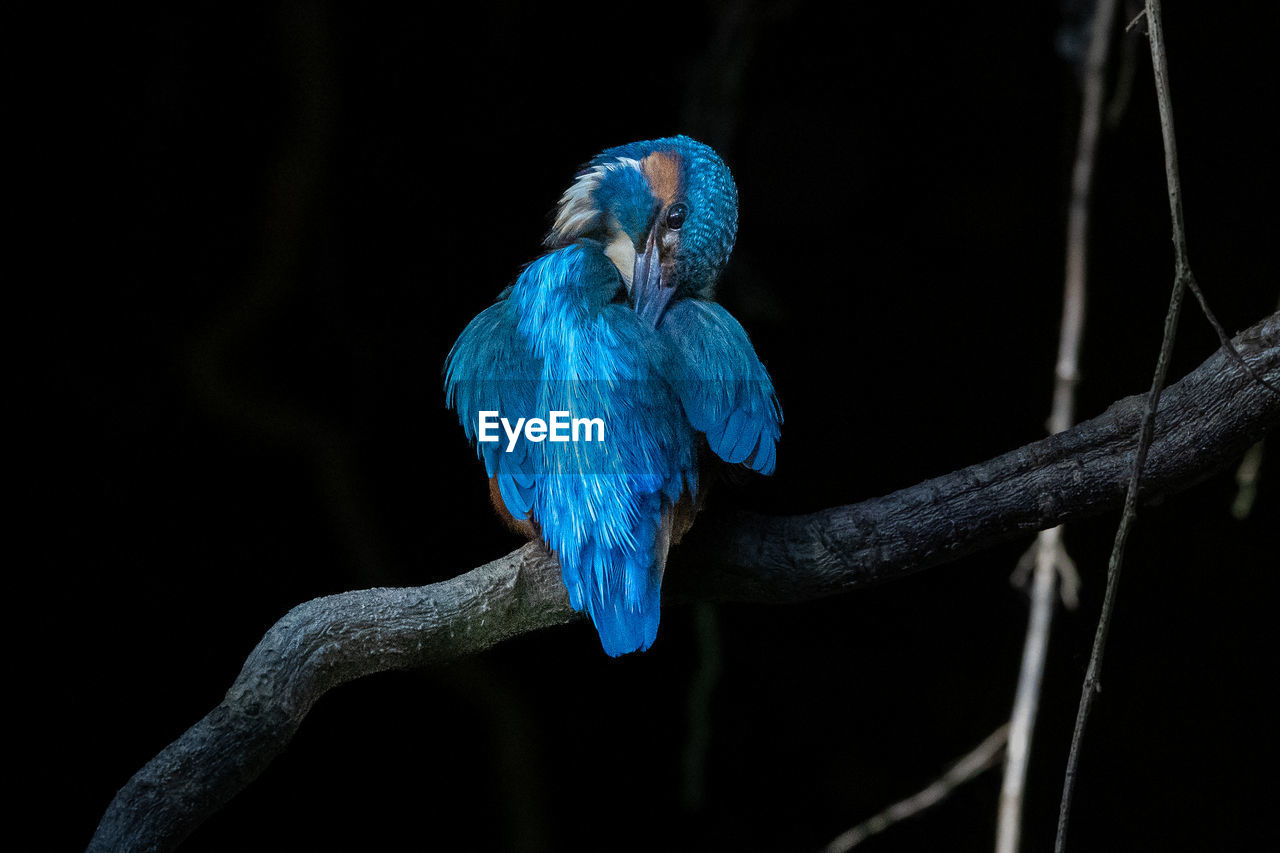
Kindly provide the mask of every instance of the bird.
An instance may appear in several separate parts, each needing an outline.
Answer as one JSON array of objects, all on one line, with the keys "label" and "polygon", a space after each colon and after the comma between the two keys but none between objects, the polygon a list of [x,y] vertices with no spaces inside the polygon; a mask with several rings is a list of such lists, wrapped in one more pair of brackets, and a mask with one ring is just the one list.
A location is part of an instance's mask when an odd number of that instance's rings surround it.
[{"label": "bird", "polygon": [[611,658],[651,648],[660,622],[661,587],[670,548],[685,535],[704,500],[708,466],[718,464],[773,474],[783,414],[770,377],[742,325],[715,300],[715,287],[735,245],[739,196],[731,172],[713,148],[681,134],[608,148],[586,163],[560,198],[541,253],[465,327],[445,360],[445,396],[486,469],[492,505],[509,526],[531,539],[541,539],[557,557],[571,607],[589,614],[605,651]]}]

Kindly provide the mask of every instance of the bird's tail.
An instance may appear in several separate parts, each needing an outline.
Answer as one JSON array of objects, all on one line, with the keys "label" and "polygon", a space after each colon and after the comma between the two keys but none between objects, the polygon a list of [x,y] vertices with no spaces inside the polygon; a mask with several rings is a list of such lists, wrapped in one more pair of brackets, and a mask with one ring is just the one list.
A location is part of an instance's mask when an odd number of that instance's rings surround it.
[{"label": "bird's tail", "polygon": [[608,546],[593,540],[588,543],[576,561],[561,560],[565,583],[575,610],[586,609],[596,627],[605,652],[613,657],[648,649],[655,640],[660,620],[661,585],[671,538],[672,514],[670,505],[662,506],[659,495],[652,495],[656,505],[648,512],[642,512],[635,531],[635,547],[624,544]]}]

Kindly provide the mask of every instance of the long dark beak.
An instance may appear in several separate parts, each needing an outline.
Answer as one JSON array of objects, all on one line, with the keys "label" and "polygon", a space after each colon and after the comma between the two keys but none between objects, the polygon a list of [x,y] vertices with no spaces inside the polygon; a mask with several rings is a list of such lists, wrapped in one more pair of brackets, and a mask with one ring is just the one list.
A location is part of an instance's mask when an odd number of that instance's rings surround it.
[{"label": "long dark beak", "polygon": [[641,319],[655,329],[659,326],[672,298],[675,288],[668,272],[664,270],[657,243],[657,234],[659,229],[655,223],[650,229],[644,252],[637,255],[634,268],[632,286],[634,309]]}]

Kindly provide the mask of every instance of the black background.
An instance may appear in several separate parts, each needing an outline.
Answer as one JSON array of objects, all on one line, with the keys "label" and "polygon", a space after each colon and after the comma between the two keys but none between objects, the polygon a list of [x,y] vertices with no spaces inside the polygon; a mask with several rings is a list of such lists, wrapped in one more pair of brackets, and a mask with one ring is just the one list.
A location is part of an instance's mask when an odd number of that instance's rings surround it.
[{"label": "black background", "polygon": [[[239,13],[209,2],[147,14],[108,8],[54,24],[49,48],[19,82],[49,118],[23,128],[47,157],[55,239],[29,289],[47,297],[20,372],[42,392],[26,540],[35,545],[21,572],[37,584],[13,605],[33,626],[15,651],[35,762],[29,792],[49,848],[83,847],[116,788],[220,699],[261,634],[291,606],[316,596],[373,585],[418,585],[458,575],[519,545],[489,510],[484,474],[442,398],[440,367],[456,335],[537,252],[554,203],[579,165],[603,147],[685,131],[716,146],[734,171],[741,195],[739,243],[719,296],[747,328],[779,391],[786,415],[777,476],[715,495],[716,506],[793,514],[886,493],[1040,438],[1049,406],[1061,292],[1066,194],[1078,118],[1080,21],[1055,4],[918,2],[837,9],[800,2],[544,7],[495,2],[442,11],[359,12],[354,5],[267,4]],[[807,605],[717,608],[718,668],[701,805],[690,809],[683,794],[692,683],[707,660],[693,608],[669,606],[652,652],[610,661],[585,623],[529,636],[442,670],[392,674],[350,684],[323,698],[269,771],[193,834],[185,849],[811,849],[926,782],[1008,717],[1021,649],[1026,597],[1007,582],[1025,540],[891,584]],[[1102,694],[1086,746],[1071,838],[1076,850],[1255,849],[1274,835],[1277,467],[1271,454],[1253,516],[1233,521],[1231,470],[1142,514],[1131,542]],[[1170,3],[1166,24],[1193,265],[1226,327],[1241,330],[1276,308],[1275,50],[1252,5]],[[1116,66],[1131,58],[1132,93],[1099,153],[1080,417],[1148,387],[1173,271],[1163,167],[1146,38],[1116,38]],[[1050,849],[1065,756],[1116,518],[1110,514],[1066,534],[1084,579],[1082,608],[1057,619],[1029,780],[1025,849]],[[990,850],[1000,774],[992,771],[937,808],[874,839],[867,850]],[[1172,374],[1178,377],[1213,352],[1214,334],[1189,305]]]}]

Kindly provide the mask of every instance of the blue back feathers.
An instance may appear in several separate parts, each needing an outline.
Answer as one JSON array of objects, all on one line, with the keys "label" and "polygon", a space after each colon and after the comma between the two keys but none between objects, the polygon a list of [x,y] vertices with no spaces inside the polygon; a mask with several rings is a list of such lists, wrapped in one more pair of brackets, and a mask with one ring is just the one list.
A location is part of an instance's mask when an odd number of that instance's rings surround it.
[{"label": "blue back feathers", "polygon": [[[684,136],[613,148],[594,158],[563,198],[548,252],[527,266],[507,293],[468,324],[446,362],[446,394],[512,516],[532,522],[558,557],[572,607],[589,612],[606,652],[614,656],[651,647],[659,624],[661,582],[672,535],[673,507],[683,498],[693,500],[698,490],[697,434],[702,433],[716,456],[767,474],[774,470],[781,415],[770,380],[741,326],[722,307],[706,299],[731,250],[736,232],[736,187],[715,151]],[[655,329],[628,303],[633,248],[642,251],[657,214],[677,197],[691,212],[664,259],[679,290]],[[554,411],[604,422],[604,441],[511,441],[501,428],[498,442],[478,442],[481,411],[498,412],[513,425],[521,418],[549,419]],[[671,163],[679,164],[678,180],[653,171]]]}]

